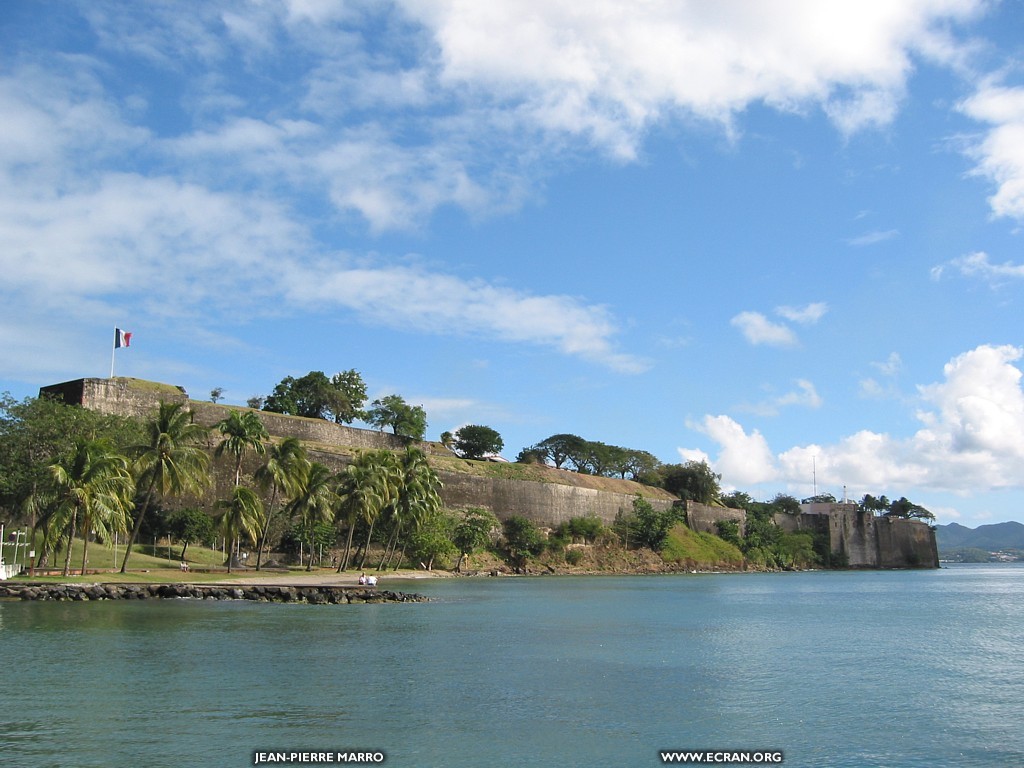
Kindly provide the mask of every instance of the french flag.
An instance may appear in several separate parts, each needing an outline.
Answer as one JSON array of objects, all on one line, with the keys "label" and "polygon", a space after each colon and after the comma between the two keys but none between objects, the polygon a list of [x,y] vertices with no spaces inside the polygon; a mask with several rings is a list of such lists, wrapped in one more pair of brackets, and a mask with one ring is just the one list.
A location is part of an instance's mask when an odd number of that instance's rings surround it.
[{"label": "french flag", "polygon": [[116,349],[124,347],[129,347],[132,335],[132,333],[124,331],[119,328],[115,328],[114,348]]}]

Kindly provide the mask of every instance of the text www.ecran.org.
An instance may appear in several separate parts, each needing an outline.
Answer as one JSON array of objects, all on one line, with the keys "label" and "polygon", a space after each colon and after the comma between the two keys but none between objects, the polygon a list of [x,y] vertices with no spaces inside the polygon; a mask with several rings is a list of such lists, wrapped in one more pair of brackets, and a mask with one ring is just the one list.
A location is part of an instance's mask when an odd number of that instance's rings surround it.
[{"label": "text www.ecran.org", "polygon": [[780,764],[784,762],[784,756],[782,751],[709,750],[711,751],[660,751],[660,758],[662,763],[694,764],[752,764],[756,765],[775,764]]}]

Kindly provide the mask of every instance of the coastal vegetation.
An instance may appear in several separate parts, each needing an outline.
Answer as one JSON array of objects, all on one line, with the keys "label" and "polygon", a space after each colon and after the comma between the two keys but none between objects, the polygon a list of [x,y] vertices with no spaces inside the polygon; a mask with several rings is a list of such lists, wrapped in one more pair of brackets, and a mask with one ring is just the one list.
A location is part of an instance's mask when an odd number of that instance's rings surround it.
[{"label": "coastal vegetation", "polygon": [[[321,372],[283,379],[266,398],[255,398],[267,412],[346,423],[357,419],[410,440],[403,450],[341,448],[333,452],[347,454],[339,472],[311,459],[307,446],[295,438],[272,439],[255,410],[232,408],[211,429],[193,422],[191,412],[181,403],[164,402],[146,419],[105,416],[46,398],[0,399],[0,507],[7,522],[27,526],[39,544],[38,568],[52,568],[60,555],[67,576],[79,541],[82,574],[89,568],[89,543],[124,546],[120,570],[125,574],[133,557],[164,543],[170,561],[172,543],[181,561],[201,550],[220,551],[222,567],[259,569],[291,563],[309,570],[318,567],[388,570],[406,567],[525,572],[695,568],[762,569],[841,567],[846,564],[832,552],[826,535],[784,531],[775,524],[775,515],[799,513],[800,501],[788,495],[760,503],[741,491],[723,494],[719,477],[704,461],[664,465],[646,452],[558,433],[522,450],[516,463],[487,461],[504,447],[498,431],[477,423],[441,437],[450,452],[429,456],[411,441],[423,439],[427,413],[394,394],[376,400],[366,409],[366,386],[354,369],[329,378]],[[630,484],[635,490],[633,505],[610,524],[592,516],[574,517],[548,530],[517,514],[499,521],[488,509],[447,510],[441,500],[440,471],[572,485],[573,479],[620,493]],[[652,504],[644,488],[668,498],[745,510],[745,523],[719,519],[713,534],[688,528],[685,504]],[[931,512],[906,500],[865,496],[860,507],[874,513],[930,520]],[[803,501],[836,501],[831,496]]]}]

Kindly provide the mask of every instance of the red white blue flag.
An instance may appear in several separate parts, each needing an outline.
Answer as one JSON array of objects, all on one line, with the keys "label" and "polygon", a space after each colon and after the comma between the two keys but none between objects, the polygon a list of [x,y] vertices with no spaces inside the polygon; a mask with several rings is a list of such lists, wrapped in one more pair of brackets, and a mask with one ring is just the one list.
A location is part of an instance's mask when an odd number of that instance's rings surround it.
[{"label": "red white blue flag", "polygon": [[132,335],[132,333],[124,331],[119,328],[115,328],[115,333],[114,348],[116,349],[124,347],[129,347]]}]

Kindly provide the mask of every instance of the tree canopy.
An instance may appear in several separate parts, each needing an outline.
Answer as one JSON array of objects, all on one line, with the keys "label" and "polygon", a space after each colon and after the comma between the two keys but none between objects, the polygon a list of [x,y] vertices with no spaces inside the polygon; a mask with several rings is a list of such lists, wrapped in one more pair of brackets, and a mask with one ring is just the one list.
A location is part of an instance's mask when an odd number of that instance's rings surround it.
[{"label": "tree canopy", "polygon": [[504,443],[499,433],[491,427],[480,425],[466,425],[457,430],[454,435],[454,448],[459,455],[467,459],[480,460],[489,455],[499,454],[503,447]]},{"label": "tree canopy", "polygon": [[362,417],[362,409],[366,400],[366,386],[360,374],[354,368],[334,374],[330,379],[321,371],[312,371],[299,378],[288,376],[276,385],[272,393],[264,401],[262,410],[290,415],[331,420],[335,422],[348,424]]},{"label": "tree canopy", "polygon": [[416,440],[423,440],[426,434],[427,422],[426,414],[422,406],[409,405],[400,395],[389,395],[373,401],[372,406],[365,414],[364,418],[366,422],[382,431],[386,428],[391,428],[394,434]]}]

